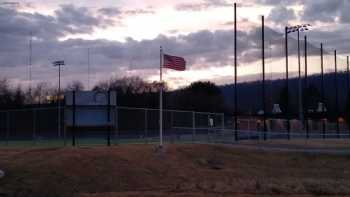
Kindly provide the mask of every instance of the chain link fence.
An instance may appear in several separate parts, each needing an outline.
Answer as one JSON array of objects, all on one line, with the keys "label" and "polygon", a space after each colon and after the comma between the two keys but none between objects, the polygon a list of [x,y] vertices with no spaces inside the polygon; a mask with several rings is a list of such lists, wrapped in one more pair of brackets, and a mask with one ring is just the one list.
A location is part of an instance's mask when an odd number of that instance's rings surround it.
[{"label": "chain link fence", "polygon": [[[73,123],[72,107],[62,107],[60,113],[57,108],[43,108],[0,111],[0,145],[7,146],[26,146],[30,147],[38,145],[51,146],[55,146],[76,145],[80,146],[101,145],[113,145],[129,143],[140,143],[142,144],[159,142],[159,110],[155,109],[106,106],[80,106],[75,109],[75,127]],[[346,122],[340,122],[340,132],[336,132],[336,123],[323,120],[309,120],[309,134],[307,135],[303,124],[298,120],[290,120],[291,130],[287,133],[287,120],[281,119],[268,119],[266,123],[267,125],[267,131],[263,131],[263,125],[262,121],[259,117],[239,118],[237,123],[239,128],[236,132],[234,129],[234,117],[220,113],[212,113],[175,110],[163,110],[163,134],[165,143],[232,143],[242,140],[285,139],[302,138],[350,138],[350,133]],[[104,125],[94,124],[100,120],[107,117],[109,121]],[[79,125],[79,122],[89,122],[89,124]],[[57,114],[61,114],[60,123]],[[321,129],[325,126],[326,133]]]}]

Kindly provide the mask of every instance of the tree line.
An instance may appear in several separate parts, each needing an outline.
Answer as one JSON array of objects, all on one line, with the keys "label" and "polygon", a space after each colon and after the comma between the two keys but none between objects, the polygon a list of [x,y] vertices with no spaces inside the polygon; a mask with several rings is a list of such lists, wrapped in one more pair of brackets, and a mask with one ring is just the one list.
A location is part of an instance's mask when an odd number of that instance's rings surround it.
[{"label": "tree line", "polygon": [[[234,85],[218,86],[210,81],[198,81],[180,89],[172,90],[166,84],[162,84],[156,81],[152,82],[145,81],[139,77],[125,77],[123,78],[112,78],[101,81],[94,86],[91,90],[98,91],[104,91],[113,90],[117,92],[118,106],[146,108],[159,108],[159,88],[163,85],[164,93],[163,101],[165,109],[184,110],[210,112],[223,112],[229,114],[233,114],[234,110]],[[0,79],[0,109],[14,109],[28,107],[37,107],[38,105],[53,106],[57,105],[57,99],[53,99],[57,93],[57,88],[45,82],[39,83],[34,86],[30,89],[11,85],[8,79]],[[256,115],[258,111],[262,109],[261,81],[252,82],[243,83],[237,84],[238,92],[238,110],[240,115]],[[271,114],[273,104],[279,104],[283,113],[287,107],[287,94],[285,84],[285,80],[281,79],[266,82],[266,94],[267,114]],[[312,112],[317,111],[318,103],[322,102],[320,75],[309,76],[308,87],[303,89],[304,101],[306,108]],[[339,115],[350,120],[350,97],[347,90],[346,76],[343,72],[338,75],[339,95]],[[324,100],[327,111],[326,116],[334,119],[336,118],[335,109],[334,74],[327,74],[325,77],[325,96]],[[296,78],[289,81],[289,112],[293,117],[297,117],[298,111],[298,81]],[[86,89],[81,81],[73,81],[63,88],[62,92],[67,91],[81,91]]]},{"label": "tree line", "polygon": [[[225,110],[224,98],[220,87],[209,81],[201,81],[195,82],[186,87],[175,90],[170,90],[166,83],[162,84],[158,82],[148,82],[138,77],[126,77],[122,78],[113,78],[101,81],[94,86],[91,90],[98,91],[107,91],[109,90],[118,92],[117,93],[118,106],[149,108],[159,108],[159,89],[163,85],[164,95],[163,99],[164,103],[164,108],[169,109],[185,110],[209,112],[224,112]],[[23,88],[20,86],[12,86],[7,78],[0,80],[0,109],[13,109],[43,106],[55,106],[57,103],[57,98],[58,92],[57,88],[47,83],[39,83],[30,88]],[[86,89],[81,81],[73,81],[63,88],[61,92],[70,91],[82,91]]]}]

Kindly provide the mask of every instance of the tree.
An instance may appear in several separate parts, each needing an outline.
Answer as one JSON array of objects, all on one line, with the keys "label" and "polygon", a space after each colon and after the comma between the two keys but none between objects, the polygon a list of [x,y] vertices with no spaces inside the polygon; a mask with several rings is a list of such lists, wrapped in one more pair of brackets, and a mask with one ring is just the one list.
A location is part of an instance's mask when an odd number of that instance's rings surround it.
[{"label": "tree", "polygon": [[0,107],[3,109],[16,108],[20,107],[24,105],[25,97],[25,96],[20,86],[18,86],[14,89],[11,89],[9,82],[7,79],[0,79]]},{"label": "tree", "polygon": [[9,86],[9,82],[5,77],[4,79],[0,79],[0,107],[2,108],[6,108],[10,107],[8,105],[11,103],[12,99],[12,94]]},{"label": "tree", "polygon": [[24,105],[25,101],[25,97],[24,93],[19,85],[15,90],[13,94],[13,98],[12,100],[14,107],[19,107]]},{"label": "tree", "polygon": [[[142,79],[139,77],[125,77],[123,78],[111,78],[110,80],[104,81],[99,82],[93,89],[94,90],[105,90],[103,91],[112,90],[117,90],[118,92],[134,94],[138,94],[154,92],[159,92],[160,84],[159,82],[147,82]],[[165,83],[164,86],[164,90],[167,91],[168,89],[167,85]]]},{"label": "tree", "polygon": [[80,81],[74,81],[70,83],[69,83],[65,89],[65,91],[83,91],[85,89],[83,83]]},{"label": "tree", "polygon": [[46,96],[53,95],[55,94],[56,90],[54,90],[54,88],[49,85],[51,84],[44,82],[40,82],[33,88],[31,92],[32,96],[31,97],[33,98],[32,103],[41,104],[45,102],[46,100]]},{"label": "tree", "polygon": [[316,86],[315,86],[311,84],[304,90],[303,94],[304,96],[304,102],[305,108],[306,110],[313,109],[315,110],[317,108],[318,104],[321,100],[321,95],[319,91]]},{"label": "tree", "polygon": [[[280,94],[279,97],[278,102],[282,111],[282,113],[285,113],[287,110],[288,105],[287,100],[288,102],[288,96],[287,87],[283,87],[281,91],[280,90]],[[289,105],[289,112],[291,112],[291,108]]]},{"label": "tree", "polygon": [[204,82],[198,81],[200,82],[195,82],[191,84],[187,87],[183,89],[178,91],[174,96],[173,101],[174,102],[173,107],[179,109],[208,112],[222,112],[224,109],[224,98],[222,94],[221,89],[213,83],[208,81]]},{"label": "tree", "polygon": [[[112,90],[117,91],[118,105],[128,106],[133,107],[148,107],[157,108],[159,101],[159,96],[160,82],[149,82],[145,81],[139,77],[126,77],[122,78],[112,78],[108,80],[99,82],[92,90],[99,91],[105,91]],[[164,91],[166,92],[168,88],[164,83]]]}]

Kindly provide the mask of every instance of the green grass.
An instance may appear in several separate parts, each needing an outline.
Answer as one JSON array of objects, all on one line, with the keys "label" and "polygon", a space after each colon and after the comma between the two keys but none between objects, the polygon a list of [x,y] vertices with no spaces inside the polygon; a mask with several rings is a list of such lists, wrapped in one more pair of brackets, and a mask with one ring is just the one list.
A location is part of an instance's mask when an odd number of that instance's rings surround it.
[{"label": "green grass", "polygon": [[[0,149],[3,148],[42,148],[59,147],[68,146],[66,147],[72,146],[72,137],[67,139],[59,139],[47,140],[43,139],[37,140],[18,140],[4,141],[0,141]],[[124,139],[119,139],[113,138],[115,139],[111,139],[111,145],[135,144],[158,144],[160,139],[154,138],[146,138]],[[164,138],[164,143],[169,144],[179,144],[202,143],[208,143],[208,137],[202,137],[198,136],[194,139],[192,137],[180,138]],[[101,138],[76,138],[76,146],[107,146],[107,139]]]}]

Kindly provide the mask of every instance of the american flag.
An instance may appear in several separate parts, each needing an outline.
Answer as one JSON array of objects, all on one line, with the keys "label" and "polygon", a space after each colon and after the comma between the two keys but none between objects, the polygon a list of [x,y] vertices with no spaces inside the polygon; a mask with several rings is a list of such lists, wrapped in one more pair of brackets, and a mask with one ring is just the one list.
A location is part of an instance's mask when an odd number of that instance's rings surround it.
[{"label": "american flag", "polygon": [[165,54],[164,55],[164,62],[163,67],[166,68],[173,69],[179,71],[184,71],[186,68],[186,62],[184,58],[182,57],[173,56]]}]

